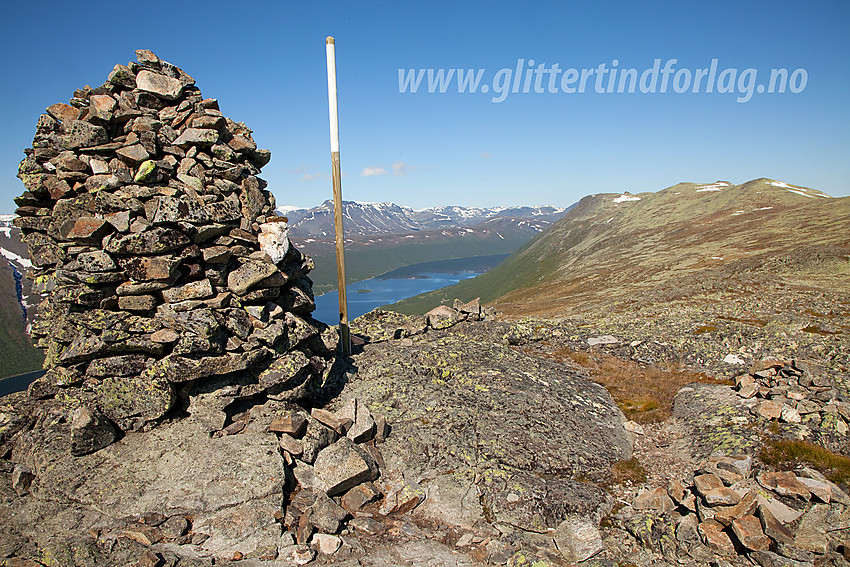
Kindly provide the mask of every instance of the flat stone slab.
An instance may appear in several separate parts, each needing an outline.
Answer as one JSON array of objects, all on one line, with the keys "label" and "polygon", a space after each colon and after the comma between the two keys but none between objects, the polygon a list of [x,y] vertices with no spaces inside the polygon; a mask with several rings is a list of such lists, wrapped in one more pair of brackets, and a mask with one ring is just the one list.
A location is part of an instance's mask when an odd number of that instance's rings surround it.
[{"label": "flat stone slab", "polygon": [[[252,551],[265,540],[276,541],[280,533],[273,520],[275,511],[279,511],[284,488],[284,471],[275,436],[256,426],[240,435],[212,438],[206,429],[193,419],[182,419],[164,423],[146,433],[133,433],[93,454],[72,457],[68,451],[70,428],[66,423],[48,429],[34,430],[26,442],[15,449],[15,458],[27,464],[36,476],[32,488],[40,498],[67,502],[71,509],[84,508],[87,524],[119,525],[119,520],[132,515],[188,513],[194,516],[193,531],[211,536],[200,547],[201,552],[223,555],[236,549]],[[42,517],[38,529],[60,533],[68,529],[67,517],[61,516],[56,518]]]}]

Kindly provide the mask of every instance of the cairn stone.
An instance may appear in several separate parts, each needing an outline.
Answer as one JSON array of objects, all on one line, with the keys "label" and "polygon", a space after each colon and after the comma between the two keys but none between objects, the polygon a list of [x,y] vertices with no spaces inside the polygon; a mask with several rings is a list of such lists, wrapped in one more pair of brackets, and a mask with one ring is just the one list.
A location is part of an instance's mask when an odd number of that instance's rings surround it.
[{"label": "cairn stone", "polygon": [[[258,174],[271,157],[268,150],[257,149],[249,128],[222,115],[215,99],[204,99],[191,76],[147,50],[136,51],[137,61],[115,66],[103,85],[75,90],[70,104],[54,103],[38,120],[35,137],[18,170],[26,191],[17,199],[16,223],[36,267],[29,275],[44,292],[31,332],[36,345],[44,350],[48,375],[76,375],[80,379],[64,384],[37,385],[30,391],[60,399],[70,418],[75,408],[88,407],[89,420],[78,415],[74,454],[94,451],[111,442],[113,424],[122,430],[135,429],[165,417],[179,401],[189,407],[202,392],[207,403],[220,409],[235,400],[260,395],[283,395],[288,388],[299,389],[291,398],[306,397],[321,378],[332,350],[328,327],[309,317],[315,305],[308,273],[314,264],[288,241],[287,220],[275,214],[275,200]],[[202,384],[221,377],[222,403],[208,400],[217,394]]]}]

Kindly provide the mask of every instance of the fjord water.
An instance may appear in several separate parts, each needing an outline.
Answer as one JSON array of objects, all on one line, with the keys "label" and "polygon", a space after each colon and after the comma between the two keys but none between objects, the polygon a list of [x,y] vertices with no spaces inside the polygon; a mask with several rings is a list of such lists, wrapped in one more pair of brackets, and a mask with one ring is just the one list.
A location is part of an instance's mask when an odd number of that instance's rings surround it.
[{"label": "fjord water", "polygon": [[[355,282],[347,286],[347,296],[349,321],[378,307],[389,304],[420,294],[456,284],[460,281],[480,275],[501,262],[507,255],[488,256],[437,261],[406,266],[371,279]],[[330,325],[335,325],[339,322],[338,307],[338,292],[334,290],[315,298],[316,307],[312,317]]]}]

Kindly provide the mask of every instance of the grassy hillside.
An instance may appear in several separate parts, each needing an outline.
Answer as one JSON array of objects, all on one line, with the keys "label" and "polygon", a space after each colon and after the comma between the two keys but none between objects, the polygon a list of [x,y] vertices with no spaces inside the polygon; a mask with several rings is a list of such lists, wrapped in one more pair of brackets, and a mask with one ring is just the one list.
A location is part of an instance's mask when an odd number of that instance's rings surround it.
[{"label": "grassy hillside", "polygon": [[850,198],[831,199],[820,192],[762,178],[741,185],[682,183],[658,192],[635,195],[600,194],[586,197],[559,221],[490,272],[449,288],[395,304],[392,309],[410,313],[422,312],[440,302],[457,297],[466,300],[479,296],[507,315],[579,314],[603,308],[624,311],[650,304],[668,302],[747,284],[741,278],[758,280],[758,285],[783,284],[850,292]]}]

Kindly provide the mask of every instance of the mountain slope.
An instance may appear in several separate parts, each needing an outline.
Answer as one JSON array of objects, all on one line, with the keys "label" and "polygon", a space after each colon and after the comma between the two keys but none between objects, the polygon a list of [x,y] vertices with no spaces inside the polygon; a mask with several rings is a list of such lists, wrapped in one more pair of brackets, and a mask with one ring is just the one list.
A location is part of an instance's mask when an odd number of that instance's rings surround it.
[{"label": "mountain slope", "polygon": [[602,309],[623,311],[730,290],[745,291],[750,284],[755,292],[769,286],[796,285],[850,292],[850,198],[833,199],[822,192],[768,179],[758,179],[740,185],[718,182],[711,184],[682,183],[654,193],[635,195],[602,194],[585,197],[555,224],[492,271],[424,299],[400,304],[399,310],[415,311],[451,295],[465,299],[480,296],[506,314],[576,314]]},{"label": "mountain slope", "polygon": [[41,351],[33,347],[27,334],[27,328],[34,312],[34,306],[28,304],[31,294],[31,282],[22,276],[31,265],[27,259],[26,247],[20,240],[20,230],[11,226],[11,216],[1,216],[0,221],[0,358],[3,362],[0,372],[0,378],[40,369],[43,359]]}]

